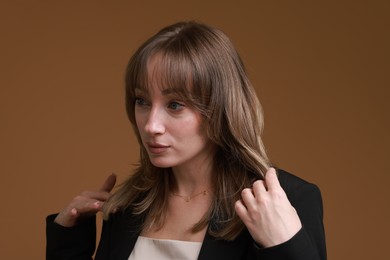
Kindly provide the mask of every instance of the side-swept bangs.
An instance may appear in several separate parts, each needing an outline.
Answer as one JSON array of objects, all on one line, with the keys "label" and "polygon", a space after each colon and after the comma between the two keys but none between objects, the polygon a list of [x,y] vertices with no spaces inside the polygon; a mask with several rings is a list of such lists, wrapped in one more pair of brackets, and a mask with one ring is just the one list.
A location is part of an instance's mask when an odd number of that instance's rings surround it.
[{"label": "side-swept bangs", "polygon": [[[192,106],[196,106],[196,102],[199,98],[194,92],[194,81],[193,83],[194,69],[191,61],[187,54],[173,50],[170,49],[166,50],[161,50],[149,58],[147,64],[147,68],[143,68],[141,69],[136,88],[139,88],[145,92],[148,92],[151,87],[158,87],[163,94],[169,94],[186,102],[186,105]],[[153,84],[157,84],[157,86],[153,86]]]},{"label": "side-swept bangs", "polygon": [[[175,41],[159,42],[143,46],[134,54],[129,63],[126,78],[126,103],[128,116],[133,125],[135,124],[134,111],[135,89],[140,89],[147,93],[153,84],[157,84],[161,91],[171,95],[185,102],[187,106],[193,107],[204,116],[207,116],[206,108],[208,104],[209,94],[207,90],[210,86],[206,86],[195,66],[196,61],[195,52],[190,50],[195,46],[188,46],[192,43],[181,39]],[[152,71],[148,71],[149,64],[153,62],[153,67]]]}]

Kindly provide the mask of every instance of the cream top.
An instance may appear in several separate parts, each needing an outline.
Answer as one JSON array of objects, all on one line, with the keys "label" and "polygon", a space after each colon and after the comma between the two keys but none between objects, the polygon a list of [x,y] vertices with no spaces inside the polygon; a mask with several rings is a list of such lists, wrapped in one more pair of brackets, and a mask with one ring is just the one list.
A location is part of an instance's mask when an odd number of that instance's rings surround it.
[{"label": "cream top", "polygon": [[160,239],[156,239],[140,236],[139,236],[137,240],[133,250],[128,260],[141,260],[148,259],[171,260],[193,260],[197,259],[203,242],[180,241],[178,240]]}]

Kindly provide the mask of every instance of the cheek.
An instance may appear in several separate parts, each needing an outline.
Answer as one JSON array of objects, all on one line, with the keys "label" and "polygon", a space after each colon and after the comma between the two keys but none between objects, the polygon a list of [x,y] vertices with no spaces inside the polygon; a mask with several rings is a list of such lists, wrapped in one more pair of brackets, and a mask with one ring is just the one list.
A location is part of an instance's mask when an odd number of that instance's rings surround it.
[{"label": "cheek", "polygon": [[196,118],[197,119],[191,118],[190,118],[179,123],[181,124],[177,126],[177,129],[180,129],[181,134],[189,139],[199,139],[199,138],[204,136],[205,137],[204,131],[199,120]]},{"label": "cheek", "polygon": [[143,128],[144,122],[143,117],[141,116],[137,113],[135,113],[135,119],[136,125],[138,129],[139,132],[141,132]]}]

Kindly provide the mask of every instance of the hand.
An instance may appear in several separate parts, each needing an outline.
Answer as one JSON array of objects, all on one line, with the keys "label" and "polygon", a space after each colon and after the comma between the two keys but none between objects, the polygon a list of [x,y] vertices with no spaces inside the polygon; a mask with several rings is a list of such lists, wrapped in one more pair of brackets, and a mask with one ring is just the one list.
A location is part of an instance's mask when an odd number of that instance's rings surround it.
[{"label": "hand", "polygon": [[85,191],[80,194],[73,199],[65,209],[58,214],[54,221],[59,224],[66,227],[70,227],[74,226],[79,218],[93,215],[102,210],[103,203],[110,197],[110,192],[115,185],[116,181],[116,174],[110,174],[105,181],[102,186],[98,191]]},{"label": "hand", "polygon": [[244,189],[241,194],[242,199],[237,201],[235,205],[235,209],[238,215],[246,226],[256,243],[264,247],[271,247],[285,242],[291,238],[301,229],[302,225],[296,210],[292,206],[287,197],[278,180],[275,169],[271,168],[266,173],[264,181],[260,180],[253,183],[252,189],[248,188]]}]

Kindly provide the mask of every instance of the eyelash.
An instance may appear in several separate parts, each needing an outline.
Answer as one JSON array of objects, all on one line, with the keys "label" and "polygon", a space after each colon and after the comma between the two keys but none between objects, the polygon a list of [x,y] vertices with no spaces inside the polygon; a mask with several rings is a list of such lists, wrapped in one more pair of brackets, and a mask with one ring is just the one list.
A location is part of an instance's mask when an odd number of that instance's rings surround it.
[{"label": "eyelash", "polygon": [[[183,109],[184,106],[185,105],[176,101],[173,101],[169,103],[168,107],[171,109],[175,111],[179,111],[179,110]],[[174,107],[174,106],[180,106],[175,108]]]},{"label": "eyelash", "polygon": [[[175,101],[170,101],[168,105],[168,108],[171,110],[175,111],[179,111],[185,107],[186,106],[182,103]],[[144,98],[140,97],[136,97],[135,100],[135,105],[138,106],[147,106],[148,104],[148,103]]]}]

